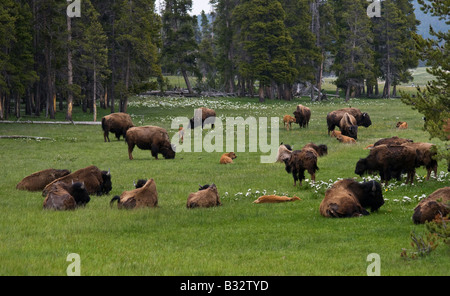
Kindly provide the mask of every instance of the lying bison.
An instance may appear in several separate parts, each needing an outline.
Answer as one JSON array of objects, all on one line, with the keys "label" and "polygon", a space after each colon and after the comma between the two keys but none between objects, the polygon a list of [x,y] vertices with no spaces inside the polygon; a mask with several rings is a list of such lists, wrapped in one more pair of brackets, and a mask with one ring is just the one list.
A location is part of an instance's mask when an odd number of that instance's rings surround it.
[{"label": "lying bison", "polygon": [[212,185],[207,185],[201,186],[197,192],[189,194],[187,201],[186,207],[189,208],[203,207],[204,208],[217,206],[221,206],[220,198],[215,184],[210,184]]},{"label": "lying bison", "polygon": [[437,190],[432,193],[426,198],[420,201],[414,210],[414,215],[413,213],[412,219],[415,224],[422,224],[428,221],[432,221],[437,215],[441,215],[444,217],[450,213],[450,187],[445,187]]},{"label": "lying bison", "polygon": [[160,153],[167,159],[171,159],[175,158],[175,152],[172,148],[167,131],[161,127],[155,126],[143,126],[139,127],[135,127],[131,128],[127,131],[126,137],[126,141],[128,145],[128,149],[129,159],[132,160],[133,159],[132,152],[135,146],[143,150],[151,150],[151,155],[156,159],[158,159],[158,153]]},{"label": "lying bison", "polygon": [[354,117],[355,117],[358,126],[360,126],[369,127],[372,123],[369,114],[365,112],[364,113],[359,110],[360,109],[354,108],[345,108],[337,110],[331,112],[327,114],[326,121],[327,119],[328,133],[329,136],[330,132],[334,130],[337,125],[339,127],[340,122],[345,113],[348,113]]},{"label": "lying bison", "polygon": [[350,137],[356,140],[357,138],[358,127],[356,119],[354,116],[348,113],[345,113],[341,119],[339,123],[339,127],[341,131],[342,135]]},{"label": "lying bison", "polygon": [[137,188],[129,191],[125,191],[119,196],[115,196],[111,199],[110,204],[112,207],[113,202],[117,200],[119,209],[129,209],[149,207],[157,207],[158,203],[158,194],[156,188],[156,184],[154,179],[148,179],[142,187],[139,183],[134,186]]},{"label": "lying bison", "polygon": [[402,138],[400,138],[396,136],[388,138],[383,138],[374,143],[373,146],[386,145],[401,145],[405,143],[412,143],[413,141],[413,140]]},{"label": "lying bison", "polygon": [[42,191],[48,184],[57,179],[70,174],[70,171],[63,169],[64,170],[50,168],[36,172],[24,178],[16,185],[16,189],[22,190],[35,191]]},{"label": "lying bison", "polygon": [[47,195],[53,183],[58,182],[63,182],[67,184],[71,184],[74,182],[83,182],[86,189],[89,194],[93,194],[100,195],[107,194],[111,191],[112,187],[111,178],[110,172],[106,171],[102,171],[97,167],[92,165],[85,168],[80,169],[70,174],[55,180],[51,183],[46,186],[43,191],[43,196]]},{"label": "lying bison", "polygon": [[102,120],[102,129],[104,132],[104,141],[110,142],[109,136],[109,132],[114,133],[117,139],[120,140],[120,136],[126,137],[126,133],[128,129],[134,126],[130,115],[122,112],[112,113],[103,117]]},{"label": "lying bison", "polygon": [[372,181],[359,183],[352,179],[346,179],[335,182],[326,192],[325,196],[319,207],[320,214],[325,217],[341,218],[348,217],[355,217],[365,215],[369,215],[369,212],[365,209],[370,208],[372,212],[378,210],[384,203],[381,186],[380,182]]},{"label": "lying bison", "polygon": [[46,197],[43,203],[43,209],[66,210],[73,210],[77,207],[86,205],[90,200],[90,198],[85,186],[84,183],[77,182],[70,184],[60,181],[52,183],[48,190]]},{"label": "lying bison", "polygon": [[190,119],[190,128],[193,129],[201,125],[203,129],[203,127],[206,119],[211,118],[208,123],[211,123],[213,129],[214,127],[214,123],[216,115],[216,112],[212,109],[204,107],[202,107],[195,110],[194,111],[194,117]]},{"label": "lying bison", "polygon": [[308,126],[311,115],[311,111],[310,108],[307,107],[300,104],[299,106],[298,104],[296,111],[293,112],[294,115],[296,120],[296,123],[298,123],[300,127],[306,127]]},{"label": "lying bison", "polygon": [[412,185],[415,175],[416,152],[413,148],[405,146],[396,146],[380,145],[374,147],[370,151],[368,156],[358,161],[355,168],[355,174],[362,176],[366,173],[372,174],[373,173],[378,172],[382,180],[386,186],[391,178],[395,178],[400,179],[401,172],[406,172],[407,176],[406,183],[410,182]]},{"label": "lying bison", "polygon": [[315,174],[318,169],[317,162],[318,154],[312,148],[306,148],[301,150],[296,150],[291,153],[290,157],[284,160],[285,165],[285,169],[287,173],[292,173],[294,181],[294,186],[296,186],[296,182],[299,181],[302,187],[302,180],[306,178],[304,172],[306,169],[311,176],[312,182],[315,182]]}]

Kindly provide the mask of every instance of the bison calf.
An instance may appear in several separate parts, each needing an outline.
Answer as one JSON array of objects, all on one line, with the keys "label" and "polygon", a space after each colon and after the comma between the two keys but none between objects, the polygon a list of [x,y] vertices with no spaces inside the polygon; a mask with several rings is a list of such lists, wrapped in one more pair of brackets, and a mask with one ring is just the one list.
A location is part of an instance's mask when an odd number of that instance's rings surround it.
[{"label": "bison calf", "polygon": [[416,207],[415,207],[412,219],[415,224],[422,224],[428,221],[432,221],[436,216],[440,214],[444,217],[450,213],[450,187],[445,187],[437,190],[432,193],[426,198],[420,201]]},{"label": "bison calf", "polygon": [[234,152],[228,152],[230,153],[226,153],[222,154],[222,155],[219,162],[221,163],[219,164],[226,164],[233,163],[233,159],[237,158],[237,157]]},{"label": "bison calf", "polygon": [[285,115],[283,118],[283,123],[286,129],[286,130],[290,130],[291,126],[292,128],[292,123],[295,123],[296,122],[296,118],[293,117],[289,115]]},{"label": "bison calf", "polygon": [[132,160],[133,159],[132,152],[135,146],[143,150],[151,150],[151,155],[156,159],[158,159],[158,154],[160,153],[167,159],[171,159],[175,158],[175,152],[173,149],[169,139],[169,136],[166,130],[160,127],[156,126],[143,126],[139,127],[135,127],[131,128],[127,131],[126,137],[126,141],[128,145],[128,149],[129,159]]},{"label": "bison calf", "polygon": [[89,195],[84,184],[80,182],[76,182],[72,184],[69,184],[59,181],[52,184],[49,189],[48,193],[43,203],[43,209],[66,210],[73,210],[77,207],[86,205],[90,200]]},{"label": "bison calf", "polygon": [[187,201],[186,207],[189,208],[204,207],[204,208],[217,206],[221,206],[220,198],[215,184],[211,184],[211,185],[207,187],[202,185],[197,192],[189,194]]},{"label": "bison calf", "polygon": [[116,201],[118,202],[118,208],[121,209],[123,208],[128,209],[140,208],[149,207],[157,207],[158,203],[158,196],[154,179],[148,179],[142,187],[138,187],[136,184],[136,189],[129,191],[124,191],[120,196],[116,196],[111,199],[110,204],[112,207],[113,202]]},{"label": "bison calf", "polygon": [[326,192],[325,196],[319,207],[320,214],[325,217],[341,218],[348,217],[355,217],[370,214],[365,208],[370,208],[372,212],[378,210],[384,203],[381,186],[380,182],[372,181],[359,183],[352,179],[346,179],[335,182]]},{"label": "bison calf", "polygon": [[291,198],[291,197],[284,196],[270,195],[259,196],[253,203],[277,203],[288,202],[292,201],[301,200],[299,197],[295,196]]},{"label": "bison calf", "polygon": [[130,115],[126,113],[120,112],[112,113],[103,117],[101,122],[102,126],[102,130],[104,131],[104,141],[110,142],[109,136],[109,132],[114,133],[117,139],[120,140],[120,136],[126,137],[126,133],[128,129],[134,126]]},{"label": "bison calf", "polygon": [[57,179],[70,174],[70,170],[62,170],[50,168],[36,172],[24,178],[16,185],[16,189],[22,190],[35,191],[41,191],[50,183]]}]

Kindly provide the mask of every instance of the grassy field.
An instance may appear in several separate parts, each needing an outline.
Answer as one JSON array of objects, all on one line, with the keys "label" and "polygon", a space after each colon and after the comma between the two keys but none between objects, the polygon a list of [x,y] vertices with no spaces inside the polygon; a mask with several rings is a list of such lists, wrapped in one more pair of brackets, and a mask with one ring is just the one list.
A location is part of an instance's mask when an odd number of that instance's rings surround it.
[{"label": "grassy field", "polygon": [[[260,163],[260,156],[268,153],[249,152],[248,141],[245,152],[237,152],[235,164],[219,165],[220,152],[179,152],[174,160],[154,160],[148,151],[134,149],[134,160],[129,161],[125,142],[114,140],[104,144],[101,126],[21,124],[0,124],[0,134],[49,137],[53,140],[0,139],[2,177],[0,181],[0,275],[66,275],[68,253],[76,253],[81,256],[81,275],[366,275],[367,257],[371,252],[381,255],[381,275],[449,275],[450,256],[448,247],[440,246],[428,256],[417,260],[406,260],[400,257],[402,248],[410,249],[410,232],[423,233],[426,226],[412,224],[411,216],[419,198],[450,184],[445,163],[439,162],[440,176],[424,182],[425,168],[417,169],[418,180],[413,186],[394,182],[384,189],[385,205],[377,212],[361,218],[329,219],[320,216],[318,208],[326,189],[339,178],[355,178],[354,168],[358,159],[369,154],[363,148],[381,138],[395,135],[419,141],[430,141],[423,129],[422,116],[398,100],[365,99],[351,100],[346,105],[341,98],[314,104],[305,98],[289,102],[271,101],[261,104],[256,99],[234,98],[221,99],[136,97],[130,101],[129,111],[136,125],[158,125],[167,129],[171,137],[177,133],[171,126],[172,119],[178,116],[192,117],[194,108],[204,105],[214,108],[223,123],[226,117],[279,117],[279,137],[279,142],[289,143],[298,149],[308,142],[328,145],[329,154],[319,159],[315,186],[305,181],[302,187],[293,187],[293,180],[280,163]],[[16,190],[15,185],[24,177],[36,171],[52,167],[76,170],[90,165],[111,171],[113,188],[108,196],[92,196],[87,207],[68,212],[43,211],[41,194]],[[373,124],[368,128],[360,128],[356,145],[341,144],[335,139],[327,136],[326,113],[347,106],[357,107],[370,114]],[[112,197],[132,188],[133,181],[140,178],[155,178],[159,197],[159,207],[154,209],[120,210],[108,204]],[[216,183],[223,206],[215,208],[187,210],[185,206],[188,194],[197,190],[199,184]],[[301,129],[297,125],[290,131],[285,130],[281,121],[283,115],[292,113],[300,102],[313,110],[309,128]],[[252,204],[264,192],[300,196],[301,201],[282,204]],[[91,116],[76,109],[73,116],[77,120],[90,120]],[[396,130],[395,125],[398,120],[408,121],[409,129],[402,131]],[[203,134],[208,135],[212,130],[204,129]],[[431,140],[441,147],[445,143]],[[100,110],[99,118],[107,113]]]}]

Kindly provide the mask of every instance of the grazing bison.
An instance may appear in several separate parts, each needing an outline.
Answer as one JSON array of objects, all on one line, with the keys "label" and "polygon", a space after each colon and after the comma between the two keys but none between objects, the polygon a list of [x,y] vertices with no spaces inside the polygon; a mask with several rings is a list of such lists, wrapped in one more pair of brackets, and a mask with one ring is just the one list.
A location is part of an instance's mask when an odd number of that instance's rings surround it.
[{"label": "grazing bison", "polygon": [[341,131],[342,135],[344,135],[352,138],[356,140],[357,138],[358,127],[356,119],[354,116],[348,113],[345,113],[341,119],[339,123],[339,127]]},{"label": "grazing bison", "polygon": [[167,131],[161,127],[155,126],[143,126],[139,127],[135,127],[131,128],[127,131],[126,137],[126,141],[128,145],[128,149],[129,159],[132,160],[133,159],[132,152],[135,146],[143,150],[151,150],[151,155],[156,159],[158,159],[158,153],[160,153],[167,159],[171,159],[175,158],[175,152],[172,148]]},{"label": "grazing bison", "polygon": [[135,185],[136,189],[128,191],[124,191],[120,196],[114,196],[110,202],[110,206],[112,206],[113,202],[117,201],[119,210],[123,208],[128,209],[140,208],[149,207],[157,207],[158,203],[158,196],[154,179],[148,179],[143,186],[139,187]]},{"label": "grazing bison", "polygon": [[190,119],[190,128],[193,129],[199,126],[200,121],[201,119],[201,124],[202,128],[203,128],[205,120],[211,117],[211,127],[214,128],[214,123],[216,115],[216,114],[215,110],[204,107],[202,107],[195,110],[194,111],[194,117]]},{"label": "grazing bison", "polygon": [[355,117],[358,126],[360,126],[369,127],[372,123],[369,114],[365,112],[364,113],[359,110],[360,109],[354,108],[344,108],[342,109],[336,110],[329,113],[328,113],[326,118],[327,122],[328,130],[328,134],[330,134],[331,130],[332,132],[337,125],[339,127],[340,122],[345,113],[348,113],[354,117]]},{"label": "grazing bison", "polygon": [[406,183],[410,182],[412,184],[415,174],[415,167],[416,153],[413,148],[405,146],[397,146],[379,145],[370,150],[369,155],[365,158],[359,160],[356,165],[355,174],[362,176],[366,173],[370,173],[379,172],[382,181],[384,181],[386,186],[392,177],[399,179],[402,171],[406,171],[407,175]]},{"label": "grazing bison", "polygon": [[219,162],[220,164],[224,164],[233,163],[233,159],[235,159],[237,157],[234,152],[228,152],[230,153],[226,153],[222,154],[222,155]]},{"label": "grazing bison", "polygon": [[209,207],[220,206],[221,204],[216,185],[212,184],[210,185],[200,186],[199,191],[189,194],[187,201],[186,207],[188,208],[205,207]]},{"label": "grazing bison", "polygon": [[52,183],[48,190],[47,195],[43,203],[43,209],[66,210],[73,210],[77,207],[86,205],[90,200],[89,195],[84,184],[80,182],[77,182],[70,184],[60,181]]},{"label": "grazing bison", "polygon": [[299,179],[300,182],[300,186],[302,186],[302,180],[305,179],[304,171],[307,170],[311,176],[311,180],[315,183],[315,172],[320,169],[317,166],[317,154],[315,151],[311,151],[311,149],[304,149],[300,150],[296,150],[292,152],[290,157],[284,160],[285,165],[285,169],[288,173],[292,173],[294,180],[294,187]]},{"label": "grazing bison", "polygon": [[296,122],[296,118],[293,117],[289,115],[285,115],[283,118],[283,123],[286,128],[286,130],[288,130],[292,127],[292,123],[295,123]]},{"label": "grazing bison", "polygon": [[311,115],[311,111],[310,108],[307,107],[300,104],[297,107],[296,111],[293,112],[294,115],[296,120],[296,123],[298,123],[300,127],[306,127],[308,126]]},{"label": "grazing bison", "polygon": [[288,202],[297,200],[301,200],[299,197],[295,196],[291,198],[291,197],[284,196],[270,195],[259,196],[253,203],[275,203]]},{"label": "grazing bison", "polygon": [[412,219],[415,224],[421,224],[427,221],[432,221],[436,216],[440,214],[444,217],[450,213],[450,187],[445,187],[437,190],[432,193],[426,198],[420,201],[416,207],[415,207]]},{"label": "grazing bison", "polygon": [[401,129],[407,129],[408,127],[408,126],[407,122],[403,122],[401,121],[396,124],[396,128]]},{"label": "grazing bison", "polygon": [[408,142],[401,145],[403,146],[407,146],[415,149],[416,153],[416,167],[424,166],[426,168],[427,172],[426,180],[429,180],[432,171],[434,175],[437,176],[437,171],[438,163],[436,159],[437,154],[437,150],[435,149],[434,145],[430,143],[426,143],[416,142],[415,143]]},{"label": "grazing bison", "polygon": [[48,184],[57,179],[70,174],[70,171],[64,169],[62,170],[50,168],[36,172],[24,178],[16,185],[16,189],[22,190],[35,191],[42,191]]},{"label": "grazing bison", "polygon": [[112,113],[103,117],[102,120],[102,128],[104,132],[104,141],[110,142],[109,136],[109,132],[114,133],[117,139],[120,140],[120,136],[126,137],[126,133],[128,129],[134,126],[130,115],[122,112]]},{"label": "grazing bison", "polygon": [[112,187],[111,178],[110,172],[105,171],[101,171],[98,167],[92,165],[82,169],[80,169],[70,174],[55,180],[51,183],[46,186],[43,191],[43,196],[47,195],[50,189],[52,184],[56,182],[63,182],[67,184],[71,184],[73,182],[83,182],[86,189],[89,194],[94,194],[94,193],[98,195],[107,194],[111,191]]},{"label": "grazing bison", "polygon": [[365,209],[370,208],[372,212],[376,211],[385,203],[382,194],[381,184],[375,181],[363,182],[359,183],[352,179],[345,179],[336,182],[326,191],[325,196],[319,207],[320,214],[325,217],[341,218],[350,217],[355,217],[365,215],[369,215],[369,212]]},{"label": "grazing bison", "polygon": [[412,143],[413,141],[413,140],[402,138],[400,138],[396,136],[389,138],[383,138],[374,143],[373,146],[386,145],[400,145],[406,143]]}]

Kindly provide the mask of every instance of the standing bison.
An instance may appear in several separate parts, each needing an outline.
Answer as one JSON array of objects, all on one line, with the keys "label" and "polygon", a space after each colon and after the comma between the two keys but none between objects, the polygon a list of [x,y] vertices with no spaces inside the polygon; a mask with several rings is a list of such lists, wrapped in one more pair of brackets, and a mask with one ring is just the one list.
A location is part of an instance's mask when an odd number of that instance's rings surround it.
[{"label": "standing bison", "polygon": [[50,184],[52,185],[48,188],[48,192],[45,199],[43,203],[43,209],[66,210],[73,210],[77,207],[86,205],[90,200],[90,198],[85,186],[84,183],[77,182],[70,184],[60,181]]},{"label": "standing bison", "polygon": [[356,119],[354,116],[348,113],[345,113],[341,119],[339,123],[339,127],[341,131],[342,135],[350,137],[356,140],[357,138],[358,127]]},{"label": "standing bison", "polygon": [[329,136],[330,132],[334,130],[336,126],[340,127],[340,122],[345,113],[349,113],[351,115],[356,119],[358,127],[359,126],[369,127],[372,123],[369,114],[365,112],[364,113],[359,110],[360,109],[354,108],[344,108],[342,109],[336,110],[331,112],[327,114],[326,121],[327,119],[328,133]]},{"label": "standing bison", "polygon": [[400,146],[380,145],[374,147],[370,151],[368,156],[358,161],[355,168],[355,174],[362,176],[366,173],[370,173],[379,172],[382,181],[384,181],[386,186],[392,177],[399,179],[401,174],[403,171],[407,173],[406,183],[410,182],[412,184],[415,175],[416,153],[413,148],[405,146]]},{"label": "standing bison", "polygon": [[335,182],[326,192],[325,196],[319,207],[320,214],[325,217],[341,218],[350,217],[355,217],[369,214],[369,212],[365,209],[370,207],[372,212],[377,211],[384,203],[381,186],[380,182],[372,181],[359,183],[352,179],[346,179]]},{"label": "standing bison", "polygon": [[429,180],[432,171],[436,178],[437,172],[438,163],[436,159],[437,154],[437,150],[435,149],[434,145],[430,143],[414,142],[407,142],[402,144],[402,146],[406,146],[415,149],[416,153],[416,167],[424,166],[426,168],[427,172],[426,180]]},{"label": "standing bison", "polygon": [[132,160],[133,159],[132,152],[135,146],[143,150],[151,150],[151,155],[156,159],[158,159],[158,153],[160,153],[167,159],[171,159],[175,158],[175,152],[172,148],[167,131],[161,127],[155,126],[142,126],[140,127],[133,127],[128,130],[126,134],[126,141],[128,145],[128,149],[129,159]]},{"label": "standing bison", "polygon": [[291,153],[290,157],[284,160],[285,165],[285,169],[287,173],[292,173],[294,181],[294,186],[296,186],[296,182],[300,180],[300,186],[302,186],[302,180],[306,178],[304,172],[306,169],[311,176],[312,182],[315,182],[315,174],[318,169],[317,163],[318,153],[314,149],[310,148],[306,148],[301,150],[296,150]]},{"label": "standing bison", "polygon": [[130,115],[122,112],[112,113],[103,117],[102,120],[102,129],[104,132],[104,141],[110,142],[109,136],[109,132],[114,133],[117,139],[120,140],[120,136],[126,137],[126,133],[128,129],[134,126]]},{"label": "standing bison", "polygon": [[298,123],[300,127],[306,127],[308,126],[311,115],[311,111],[310,108],[307,107],[300,104],[297,107],[296,111],[293,112],[294,115],[296,120],[296,123]]},{"label": "standing bison", "polygon": [[217,206],[221,205],[220,199],[217,188],[215,184],[210,184],[212,185],[207,185],[201,186],[197,192],[189,194],[187,201],[186,207],[189,208],[204,207],[204,208]]},{"label": "standing bison", "polygon": [[193,129],[197,127],[201,123],[202,128],[203,128],[204,122],[209,118],[211,118],[209,123],[211,123],[213,129],[214,127],[214,123],[216,115],[216,112],[212,109],[204,107],[202,107],[195,110],[194,111],[194,117],[190,119],[190,128]]},{"label": "standing bison", "polygon": [[86,189],[89,194],[95,194],[100,195],[107,194],[111,191],[112,187],[111,178],[110,172],[106,171],[102,171],[97,167],[92,165],[85,168],[80,169],[70,174],[55,180],[51,183],[46,186],[43,191],[43,196],[46,196],[51,188],[52,184],[59,182],[63,182],[67,184],[71,184],[74,182],[83,182]]},{"label": "standing bison", "polygon": [[112,207],[113,202],[117,200],[119,209],[129,209],[149,207],[157,207],[158,203],[158,196],[154,179],[148,179],[143,186],[136,186],[136,189],[128,191],[124,191],[120,196],[116,196],[111,199],[110,204]]},{"label": "standing bison", "polygon": [[414,210],[414,215],[413,213],[412,219],[415,224],[422,224],[428,221],[432,221],[437,215],[441,215],[444,217],[450,213],[450,187],[445,187],[437,190],[432,193],[426,198],[420,201]]},{"label": "standing bison", "polygon": [[70,174],[70,171],[63,169],[64,170],[50,168],[36,172],[24,178],[16,185],[16,189],[22,190],[35,191],[41,191],[50,183],[57,179]]}]

